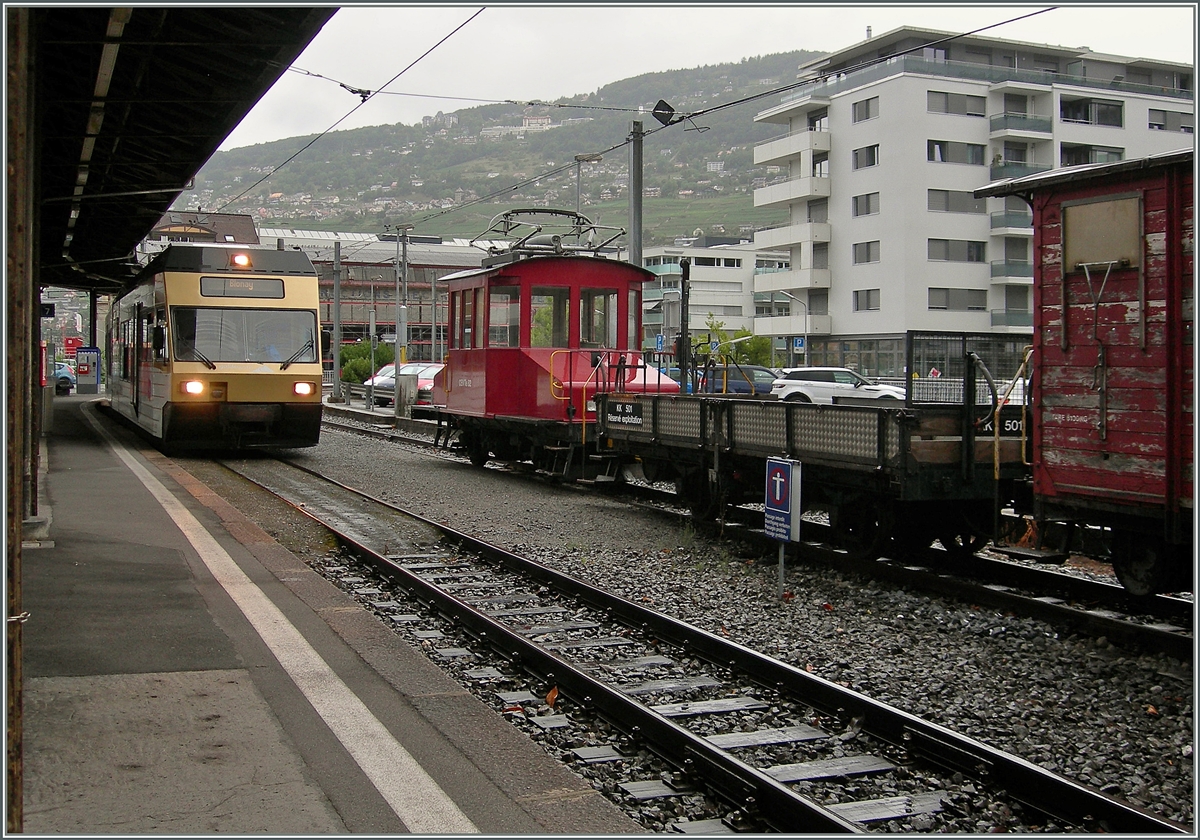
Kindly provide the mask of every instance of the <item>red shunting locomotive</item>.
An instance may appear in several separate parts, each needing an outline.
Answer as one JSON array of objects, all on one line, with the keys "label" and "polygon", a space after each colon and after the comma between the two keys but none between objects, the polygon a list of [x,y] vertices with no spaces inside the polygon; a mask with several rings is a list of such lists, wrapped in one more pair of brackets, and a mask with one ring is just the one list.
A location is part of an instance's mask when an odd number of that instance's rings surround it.
[{"label": "red shunting locomotive", "polygon": [[[600,254],[623,230],[603,228],[574,212],[536,209],[510,211],[494,218],[490,230],[472,241],[489,249],[482,268],[444,276],[449,298],[446,366],[435,380],[433,399],[447,434],[455,434],[473,462],[480,466],[490,459],[532,462],[538,469],[565,479],[614,480],[622,458],[599,448],[594,401],[596,393],[678,393],[679,385],[646,360],[640,349],[642,333],[642,285],[655,276],[643,268]],[[489,235],[504,243],[487,246]]]}]

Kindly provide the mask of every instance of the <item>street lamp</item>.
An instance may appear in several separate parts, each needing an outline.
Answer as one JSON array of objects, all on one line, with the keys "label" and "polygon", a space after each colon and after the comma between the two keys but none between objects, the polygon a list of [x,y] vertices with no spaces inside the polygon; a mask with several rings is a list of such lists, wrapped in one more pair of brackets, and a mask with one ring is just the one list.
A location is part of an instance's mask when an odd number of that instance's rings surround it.
[{"label": "street lamp", "polygon": [[804,354],[805,366],[807,366],[809,346],[808,337],[808,308],[806,302],[786,291],[778,290],[780,294],[801,305],[804,309],[804,323],[803,332]]},{"label": "street lamp", "polygon": [[576,211],[579,215],[581,207],[581,165],[583,162],[596,163],[604,160],[601,154],[580,154],[573,156],[576,162],[577,178],[576,203]]}]

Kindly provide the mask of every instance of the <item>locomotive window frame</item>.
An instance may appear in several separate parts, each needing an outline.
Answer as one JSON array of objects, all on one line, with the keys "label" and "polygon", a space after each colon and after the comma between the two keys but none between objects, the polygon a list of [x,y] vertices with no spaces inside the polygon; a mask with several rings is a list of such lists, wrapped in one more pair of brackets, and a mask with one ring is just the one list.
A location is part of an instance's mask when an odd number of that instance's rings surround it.
[{"label": "locomotive window frame", "polygon": [[521,305],[520,285],[516,285],[492,286],[489,295],[487,333],[487,346],[499,348],[516,348],[520,346]]},{"label": "locomotive window frame", "polygon": [[580,348],[593,349],[617,349],[619,338],[619,292],[617,288],[599,287],[584,287],[579,289],[580,303],[579,308]]},{"label": "locomotive window frame", "polygon": [[[530,290],[529,313],[529,327],[530,331],[528,346],[534,348],[570,348],[570,321],[571,291],[569,287],[557,286],[532,286]],[[548,312],[549,324],[539,323],[539,319],[548,320],[541,312]]]}]

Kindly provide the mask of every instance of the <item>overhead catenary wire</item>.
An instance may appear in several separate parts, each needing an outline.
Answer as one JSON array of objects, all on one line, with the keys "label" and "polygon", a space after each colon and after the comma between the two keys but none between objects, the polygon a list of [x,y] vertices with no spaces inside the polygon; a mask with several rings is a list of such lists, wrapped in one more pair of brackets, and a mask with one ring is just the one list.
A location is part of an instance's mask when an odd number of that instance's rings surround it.
[{"label": "overhead catenary wire", "polygon": [[[818,84],[834,76],[857,71],[881,64],[901,56],[920,51],[1054,10],[1058,7],[1048,7],[1042,9],[962,33],[955,34],[921,44],[906,50],[873,59],[830,73],[822,74],[784,86],[698,111],[676,114],[669,123],[642,132],[643,138],[679,124],[712,113],[807,86]],[[576,164],[572,163],[545,172],[511,186],[471,201],[427,215],[416,220],[415,224],[421,224],[468,207],[494,199],[550,176],[572,169]],[[597,154],[607,154],[627,146],[633,141],[631,137]],[[638,113],[649,113],[639,108]]]},{"label": "overhead catenary wire", "polygon": [[[837,71],[823,74],[694,112],[676,113],[670,121],[658,127],[643,131],[642,138],[703,116],[826,81],[832,77],[865,69],[894,59],[1052,11],[1058,7],[1049,7],[964,32],[955,34],[920,44],[909,49],[871,59]],[[538,174],[475,199],[419,217],[413,223],[419,225],[470,207],[495,200],[541,180],[573,169],[576,163],[572,162]],[[220,211],[247,194],[352,114],[370,98],[382,92],[361,90],[308,71],[300,71],[308,75],[317,76],[334,82],[352,92],[363,96],[363,101],[322,134],[316,137],[272,171],[261,178],[241,193],[223,204]],[[481,9],[388,82],[392,82],[481,13]],[[534,101],[526,103],[516,100],[471,100],[503,104],[551,105]],[[633,140],[629,138],[595,154],[604,155],[628,146]],[[608,110],[630,111],[641,114],[649,113],[643,108],[604,108]],[[602,107],[564,104],[560,107]]]},{"label": "overhead catenary wire", "polygon": [[[277,166],[270,172],[264,175],[236,196],[223,204],[216,212],[220,212],[231,204],[244,196],[280,169],[285,166],[325,136],[364,105],[380,91],[361,91],[361,101],[344,115]],[[380,89],[385,88],[438,48],[482,13],[486,6],[474,12],[471,16],[388,80]]]}]

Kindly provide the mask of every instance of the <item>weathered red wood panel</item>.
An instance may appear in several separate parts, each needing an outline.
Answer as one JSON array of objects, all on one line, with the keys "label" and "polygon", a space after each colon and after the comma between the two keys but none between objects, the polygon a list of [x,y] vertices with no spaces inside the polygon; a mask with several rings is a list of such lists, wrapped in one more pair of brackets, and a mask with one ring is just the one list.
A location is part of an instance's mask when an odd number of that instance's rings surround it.
[{"label": "weathered red wood panel", "polygon": [[[1191,164],[1086,179],[1060,184],[1034,196],[1035,228],[1035,341],[1034,492],[1052,501],[1124,503],[1152,514],[1191,506],[1193,487],[1193,220]],[[1142,198],[1142,266],[1104,268],[1091,266],[1087,272],[1062,264],[1064,204],[1132,194]]]}]

